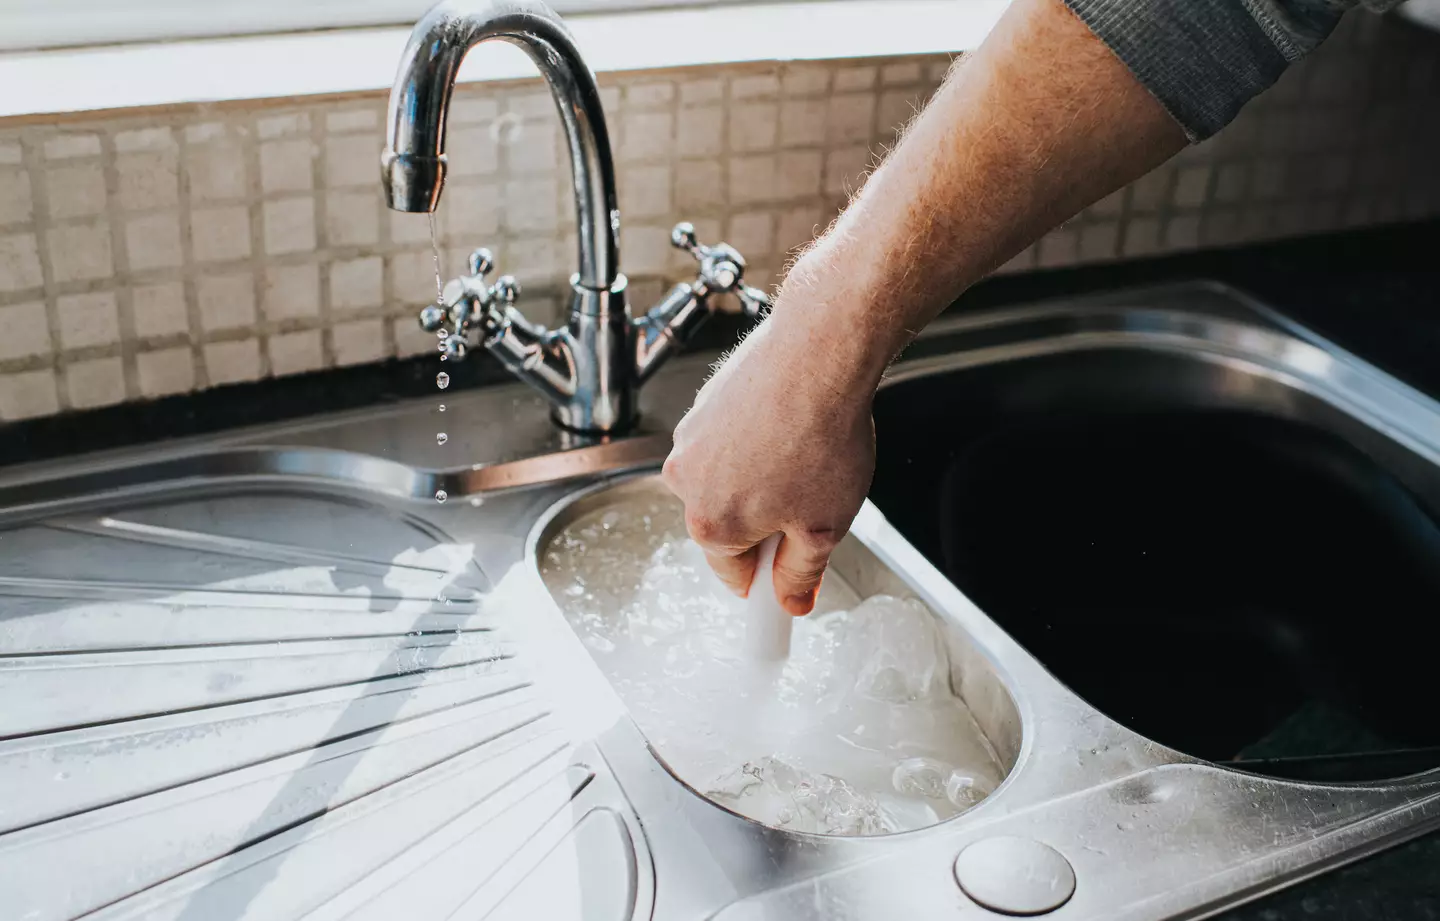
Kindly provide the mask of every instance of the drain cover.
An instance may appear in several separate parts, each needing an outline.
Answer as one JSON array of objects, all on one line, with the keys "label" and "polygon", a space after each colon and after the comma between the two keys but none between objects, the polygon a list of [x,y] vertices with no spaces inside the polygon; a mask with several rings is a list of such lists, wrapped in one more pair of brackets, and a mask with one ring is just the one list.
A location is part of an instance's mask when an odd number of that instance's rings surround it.
[{"label": "drain cover", "polygon": [[1040,842],[1020,837],[994,837],[968,845],[955,860],[955,878],[966,895],[985,908],[1004,914],[1026,916],[1043,914],[1059,908],[1072,896],[1076,883],[1074,872],[1067,860],[1056,850]]}]

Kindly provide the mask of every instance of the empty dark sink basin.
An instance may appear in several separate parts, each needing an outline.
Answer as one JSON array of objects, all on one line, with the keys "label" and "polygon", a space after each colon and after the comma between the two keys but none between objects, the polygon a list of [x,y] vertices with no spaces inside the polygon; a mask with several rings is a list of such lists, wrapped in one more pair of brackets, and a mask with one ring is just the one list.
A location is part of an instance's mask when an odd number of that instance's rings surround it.
[{"label": "empty dark sink basin", "polygon": [[1142,336],[1095,337],[1090,348],[1063,334],[1064,347],[995,348],[996,327],[988,326],[984,353],[966,352],[967,330],[957,334],[953,362],[933,357],[883,390],[874,409],[880,450],[871,498],[898,529],[980,607],[1081,697],[1137,732],[1188,754],[1276,776],[1318,780],[1355,780],[1402,776],[1440,766],[1435,643],[1440,613],[1440,470],[1296,380],[1210,352]]}]

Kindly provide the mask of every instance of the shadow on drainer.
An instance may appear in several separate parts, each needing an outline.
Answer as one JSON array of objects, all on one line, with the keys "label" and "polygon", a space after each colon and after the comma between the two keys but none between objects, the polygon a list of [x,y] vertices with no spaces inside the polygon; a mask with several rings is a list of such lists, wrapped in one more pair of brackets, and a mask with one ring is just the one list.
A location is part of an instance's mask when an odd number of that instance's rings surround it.
[{"label": "shadow on drainer", "polygon": [[1079,695],[1132,730],[1191,755],[1274,776],[1331,781],[1393,778],[1440,766],[1440,722],[1435,715],[1434,645],[1440,610],[1440,472],[1383,435],[1304,392],[1239,366],[1183,354],[1103,348],[945,370],[904,379],[882,390],[875,409],[880,454],[871,497],[897,528],[979,606]]}]

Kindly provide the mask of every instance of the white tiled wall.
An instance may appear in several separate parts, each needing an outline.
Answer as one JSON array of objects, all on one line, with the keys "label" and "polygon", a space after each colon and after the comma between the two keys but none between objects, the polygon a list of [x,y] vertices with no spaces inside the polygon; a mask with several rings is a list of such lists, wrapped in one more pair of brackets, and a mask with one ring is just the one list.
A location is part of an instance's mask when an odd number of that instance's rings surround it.
[{"label": "white tiled wall", "polygon": [[[0,123],[0,420],[17,419],[426,352],[435,346],[412,319],[436,285],[427,217],[390,213],[380,200],[377,161],[384,121],[383,94],[358,97],[261,101],[246,106],[110,113],[39,123]],[[1220,135],[1090,208],[1012,260],[1002,272],[1064,266],[1440,215],[1440,37],[1363,14],[1347,20],[1335,37]],[[623,223],[622,253],[635,307],[643,308],[694,267],[667,243],[674,221],[692,219],[704,240],[726,239],[748,255],[754,284],[776,283],[789,251],[828,223],[892,135],[943,79],[948,59],[924,58],[742,66],[610,75],[600,81],[615,145]],[[461,267],[468,248],[487,244],[524,285],[523,306],[540,322],[557,320],[575,253],[569,177],[552,102],[538,81],[462,87],[451,110],[451,172],[437,222],[447,278]]]}]

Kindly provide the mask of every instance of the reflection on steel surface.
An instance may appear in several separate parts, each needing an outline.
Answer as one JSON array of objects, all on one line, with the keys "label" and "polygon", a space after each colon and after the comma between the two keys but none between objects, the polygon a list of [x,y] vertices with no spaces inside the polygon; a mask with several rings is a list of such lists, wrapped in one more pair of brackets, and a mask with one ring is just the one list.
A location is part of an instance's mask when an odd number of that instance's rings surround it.
[{"label": "reflection on steel surface", "polygon": [[595,750],[572,737],[535,681],[532,648],[484,602],[496,589],[475,562],[473,546],[449,541],[423,520],[360,502],[254,490],[228,496],[171,501],[36,521],[3,533],[0,591],[5,656],[0,661],[0,785],[8,792],[0,816],[0,900],[7,918],[68,918],[98,909],[102,916],[291,918],[317,907],[325,917],[437,917],[484,908],[526,916],[554,890],[526,880],[578,878],[558,855],[577,847],[604,872],[595,884],[616,919],[631,917],[646,893],[633,814]]},{"label": "reflection on steel surface", "polygon": [[[872,505],[863,509],[838,564],[852,578],[898,581],[945,620],[958,690],[1011,770],[1005,783],[973,811],[926,830],[862,840],[804,836],[764,828],[709,804],[678,783],[656,760],[542,586],[533,553],[567,516],[658,488],[652,475],[607,478],[584,461],[544,459],[525,469],[592,473],[575,483],[536,482],[439,504],[419,498],[435,477],[433,406],[418,403],[6,473],[0,480],[0,896],[6,918],[380,918],[875,919],[984,915],[955,882],[956,856],[981,839],[1020,837],[1052,848],[1075,872],[1075,892],[1053,917],[1106,920],[1199,917],[1440,826],[1440,778],[1436,772],[1388,781],[1329,786],[1258,777],[1199,761],[1139,737],[1073,695],[910,546]],[[1181,376],[1206,399],[1314,421],[1373,447],[1408,484],[1440,483],[1440,407],[1349,355],[1224,291],[1185,287],[1003,311],[944,322],[916,345],[895,376],[1065,352],[1164,353],[1217,372]],[[453,400],[446,451],[482,467],[563,451],[537,402],[517,402],[519,388],[495,388]],[[675,422],[708,369],[699,362],[668,366],[649,389],[656,437]],[[662,446],[615,441],[612,470],[661,458]]]}]

